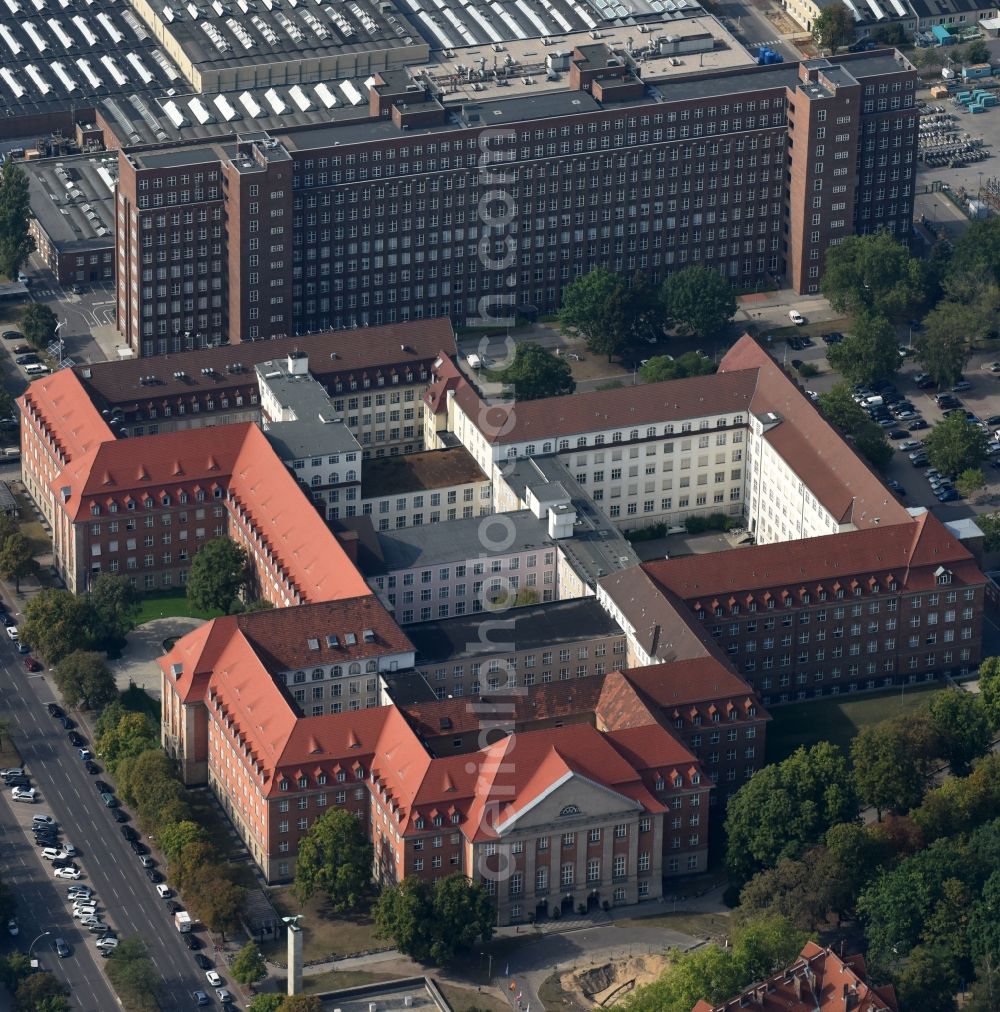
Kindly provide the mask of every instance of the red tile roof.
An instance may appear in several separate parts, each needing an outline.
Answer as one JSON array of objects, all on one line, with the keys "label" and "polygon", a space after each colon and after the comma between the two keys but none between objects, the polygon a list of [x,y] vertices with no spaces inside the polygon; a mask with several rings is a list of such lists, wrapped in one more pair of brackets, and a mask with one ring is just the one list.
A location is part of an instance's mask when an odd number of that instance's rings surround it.
[{"label": "red tile roof", "polygon": [[[374,594],[366,596],[301,605],[289,610],[278,609],[242,614],[236,617],[237,624],[270,672],[275,673],[299,668],[308,669],[320,665],[345,664],[395,653],[413,652],[413,646]],[[365,637],[366,630],[373,634],[369,641]],[[328,637],[335,637],[335,644]]]},{"label": "red tile roof", "polygon": [[740,704],[756,705],[760,714],[764,713],[750,687],[745,681],[726,666],[711,658],[703,658],[629,669],[622,676],[660,708],[699,704],[710,705],[718,701],[730,699]]},{"label": "red tile roof", "polygon": [[737,1012],[741,1009],[749,1008],[763,1012],[851,1012],[898,1012],[895,994],[891,986],[875,988],[867,983],[863,958],[859,956],[842,959],[830,949],[825,949],[813,942],[807,942],[798,959],[783,971],[758,984],[753,985],[726,1002],[714,1005],[701,999],[691,1012]]},{"label": "red tile roof", "polygon": [[812,494],[839,523],[850,523],[859,528],[905,522],[908,517],[905,507],[899,502],[773,359],[753,338],[743,335],[721,360],[719,374],[746,375],[747,371],[755,371],[756,381],[749,408],[757,416],[773,413],[782,421],[763,436],[802,480]]},{"label": "red tile roof", "polygon": [[[322,333],[263,341],[247,342],[215,348],[76,367],[74,372],[102,406],[128,406],[138,404],[171,404],[235,386],[257,386],[253,365],[298,351],[308,354],[310,372],[319,379],[338,373],[366,373],[374,377],[386,367],[430,362],[443,348],[447,354],[454,354],[454,332],[449,318],[435,318],[420,321]],[[142,384],[141,378],[156,376],[156,384]],[[232,370],[239,363],[243,370]]]},{"label": "red tile roof", "polygon": [[904,589],[921,590],[935,585],[934,569],[941,564],[951,570],[957,583],[968,585],[985,582],[971,555],[930,512],[898,524],[788,542],[747,547],[736,551],[704,554],[642,563],[642,568],[659,587],[672,591],[689,604],[700,602],[707,610],[715,598],[726,602],[731,596],[742,602],[747,593],[778,593],[787,588],[795,595],[801,590],[814,593],[819,589],[831,590],[838,582],[846,586],[853,576],[866,580],[871,576],[884,582],[891,574]]},{"label": "red tile roof", "polygon": [[630,387],[626,393],[620,390],[591,391],[568,396],[529,401],[509,402],[486,405],[467,382],[458,383],[455,395],[457,401],[488,442],[501,445],[520,441],[549,439],[615,428],[627,428],[689,419],[710,415],[748,413],[756,382],[756,371],[748,369],[743,372],[730,372]]},{"label": "red tile roof", "polygon": [[19,400],[22,412],[35,411],[41,416],[50,435],[54,437],[65,460],[74,460],[115,437],[98,410],[94,406],[77,376],[71,370],[62,369],[52,374],[33,381]]}]

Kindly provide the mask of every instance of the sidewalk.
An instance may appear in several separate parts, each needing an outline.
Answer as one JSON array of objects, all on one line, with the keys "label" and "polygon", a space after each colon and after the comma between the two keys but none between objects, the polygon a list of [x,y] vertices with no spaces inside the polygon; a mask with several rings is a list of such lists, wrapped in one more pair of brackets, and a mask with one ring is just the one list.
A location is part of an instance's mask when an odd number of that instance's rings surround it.
[{"label": "sidewalk", "polygon": [[133,684],[143,689],[157,700],[161,697],[161,672],[155,660],[165,653],[163,646],[165,640],[183,635],[203,624],[203,620],[179,616],[172,616],[147,622],[130,632],[120,658],[108,663],[115,675],[118,688],[125,691]]}]

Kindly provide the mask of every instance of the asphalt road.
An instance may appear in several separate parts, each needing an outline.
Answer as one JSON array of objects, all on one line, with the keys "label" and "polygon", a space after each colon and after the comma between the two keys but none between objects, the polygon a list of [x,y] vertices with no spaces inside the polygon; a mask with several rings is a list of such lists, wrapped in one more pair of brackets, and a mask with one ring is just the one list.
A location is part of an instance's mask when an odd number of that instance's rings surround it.
[{"label": "asphalt road", "polygon": [[80,853],[77,863],[85,873],[80,881],[95,890],[101,915],[124,937],[142,938],[163,981],[163,1009],[193,1007],[192,991],[198,988],[212,992],[172,923],[172,917],[102,802],[60,723],[49,717],[43,704],[56,698],[47,675],[26,673],[20,658],[5,638],[0,647],[0,693],[18,751],[42,800],[32,805],[13,803],[7,790],[0,811],[0,852],[5,877],[26,890],[19,905],[23,935],[33,937],[47,930],[66,939],[74,950],[70,959],[56,959],[49,939],[41,939],[34,953],[45,953],[45,967],[64,977],[73,990],[73,1005],[88,1012],[106,1012],[119,1006],[97,967],[101,963],[90,934],[75,928],[65,896],[69,881],[54,879],[25,829],[34,814],[49,813],[62,825],[63,839],[73,843]]}]

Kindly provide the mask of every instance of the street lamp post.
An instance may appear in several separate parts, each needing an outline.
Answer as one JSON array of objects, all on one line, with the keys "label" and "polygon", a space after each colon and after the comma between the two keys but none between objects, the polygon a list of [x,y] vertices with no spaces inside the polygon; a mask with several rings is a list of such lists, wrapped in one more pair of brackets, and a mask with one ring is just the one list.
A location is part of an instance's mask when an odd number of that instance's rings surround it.
[{"label": "street lamp post", "polygon": [[51,935],[51,931],[45,931],[40,934],[33,940],[29,946],[27,955],[30,962],[31,953],[34,946],[39,940],[43,938]]},{"label": "street lamp post", "polygon": [[488,973],[487,982],[492,981],[492,964],[493,954],[489,953],[481,952],[481,957],[486,956],[488,960]]},{"label": "street lamp post", "polygon": [[61,329],[65,326],[66,320],[56,323],[55,332],[58,336],[59,344],[59,362],[62,363],[64,356],[63,352],[64,350],[64,345],[62,336],[60,334]]}]

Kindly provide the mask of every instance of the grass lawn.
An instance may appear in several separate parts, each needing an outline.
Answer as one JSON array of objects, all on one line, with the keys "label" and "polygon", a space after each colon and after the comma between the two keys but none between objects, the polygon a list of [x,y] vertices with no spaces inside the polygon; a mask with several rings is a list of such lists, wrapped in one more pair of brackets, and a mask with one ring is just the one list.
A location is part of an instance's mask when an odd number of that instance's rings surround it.
[{"label": "grass lawn", "polygon": [[827,697],[822,700],[778,706],[770,710],[772,719],[767,728],[766,759],[768,763],[778,762],[789,756],[801,745],[808,747],[825,740],[837,745],[847,752],[854,737],[863,728],[903,713],[909,713],[923,706],[933,694],[942,691],[941,683],[934,682],[913,686],[907,686],[902,694],[897,690],[857,696]]},{"label": "grass lawn", "polygon": [[646,917],[640,917],[624,920],[617,920],[613,922],[616,927],[638,927],[651,928],[656,927],[675,931],[697,937],[707,937],[713,939],[718,939],[729,935],[732,930],[732,922],[729,916],[717,913],[700,913],[681,910],[674,913],[667,913]]},{"label": "grass lawn", "polygon": [[222,614],[219,610],[205,611],[195,608],[191,605],[183,591],[179,591],[168,594],[158,594],[145,596],[140,603],[140,609],[139,616],[137,621],[140,625],[152,620],[165,617],[192,617],[206,620],[217,617]]},{"label": "grass lawn", "polygon": [[[280,917],[304,913],[304,948],[303,957],[306,962],[330,960],[369,951],[391,947],[391,942],[375,937],[373,921],[366,915],[356,915],[351,918],[337,916],[328,909],[326,897],[318,893],[305,905],[298,903],[287,887],[270,891],[269,898]],[[284,965],[287,959],[287,942],[283,939],[262,945],[262,950],[267,957]]]},{"label": "grass lawn", "polygon": [[303,989],[305,993],[318,994],[395,979],[399,975],[391,974],[383,974],[366,971],[349,970],[347,971],[328,971],[311,976],[307,974],[303,976]]},{"label": "grass lawn", "polygon": [[490,994],[480,992],[436,979],[438,986],[454,1012],[468,1012],[472,1009],[484,1010],[482,1012],[509,1012],[510,1005]]}]

